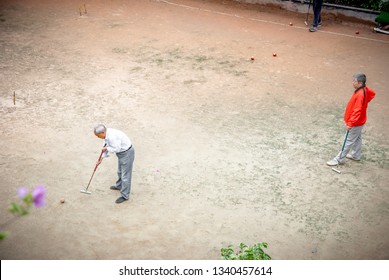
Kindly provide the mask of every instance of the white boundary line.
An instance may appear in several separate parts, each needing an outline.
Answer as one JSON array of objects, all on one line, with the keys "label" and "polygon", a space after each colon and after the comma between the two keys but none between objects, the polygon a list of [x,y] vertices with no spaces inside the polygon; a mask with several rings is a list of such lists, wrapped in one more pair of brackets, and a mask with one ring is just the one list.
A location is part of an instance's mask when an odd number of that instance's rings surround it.
[{"label": "white boundary line", "polygon": [[[285,24],[272,21],[265,20],[253,18],[248,18],[235,14],[226,13],[207,9],[193,7],[191,6],[176,3],[165,0],[154,0],[157,2],[162,2],[166,4],[176,6],[193,10],[197,10],[205,12],[217,14],[225,16],[235,17],[237,18],[266,23],[276,25],[284,26],[290,28],[306,29],[306,27],[292,26]],[[319,30],[317,32],[346,37],[365,40],[383,43],[389,44],[389,41],[381,40],[358,36],[335,32]]]}]

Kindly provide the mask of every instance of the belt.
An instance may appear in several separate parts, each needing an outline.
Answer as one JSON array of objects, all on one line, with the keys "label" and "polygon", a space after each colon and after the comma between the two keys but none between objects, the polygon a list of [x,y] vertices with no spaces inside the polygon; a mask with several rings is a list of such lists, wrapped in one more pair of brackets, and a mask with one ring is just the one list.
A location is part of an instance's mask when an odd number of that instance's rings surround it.
[{"label": "belt", "polygon": [[117,154],[121,154],[126,152],[132,148],[132,144],[127,150],[120,152]]}]

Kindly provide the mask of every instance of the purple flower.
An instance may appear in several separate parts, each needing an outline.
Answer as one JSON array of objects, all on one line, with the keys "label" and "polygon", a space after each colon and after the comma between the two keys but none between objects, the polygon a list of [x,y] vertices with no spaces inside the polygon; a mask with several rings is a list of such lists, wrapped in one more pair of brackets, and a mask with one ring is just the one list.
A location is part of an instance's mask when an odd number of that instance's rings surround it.
[{"label": "purple flower", "polygon": [[19,197],[22,199],[24,199],[27,195],[29,192],[27,188],[25,187],[21,187],[17,190],[19,191],[17,192]]},{"label": "purple flower", "polygon": [[34,188],[36,189],[33,189],[32,194],[33,202],[35,207],[37,208],[41,207],[45,205],[45,196],[46,190],[43,185],[39,185]]}]

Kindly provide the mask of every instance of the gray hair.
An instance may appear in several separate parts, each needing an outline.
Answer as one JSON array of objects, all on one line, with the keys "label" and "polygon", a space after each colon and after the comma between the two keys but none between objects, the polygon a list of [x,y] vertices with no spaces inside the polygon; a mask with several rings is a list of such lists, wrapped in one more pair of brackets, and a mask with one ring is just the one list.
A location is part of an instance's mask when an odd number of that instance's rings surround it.
[{"label": "gray hair", "polygon": [[96,134],[100,134],[101,133],[106,132],[106,127],[102,124],[98,124],[94,129],[94,133]]},{"label": "gray hair", "polygon": [[366,75],[362,73],[357,73],[352,76],[359,82],[362,82],[363,85],[367,84],[366,83]]}]

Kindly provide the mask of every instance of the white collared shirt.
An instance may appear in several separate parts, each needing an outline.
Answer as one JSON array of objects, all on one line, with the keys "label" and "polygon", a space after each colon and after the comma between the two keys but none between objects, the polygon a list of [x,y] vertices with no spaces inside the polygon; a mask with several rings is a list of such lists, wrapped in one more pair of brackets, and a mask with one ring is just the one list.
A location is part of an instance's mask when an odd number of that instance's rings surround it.
[{"label": "white collared shirt", "polygon": [[[107,148],[108,153],[119,153],[125,151],[126,151],[132,146],[132,142],[126,134],[119,130],[111,128],[107,128],[106,132],[106,136],[104,140]],[[104,157],[106,157],[109,155],[105,152]]]}]

